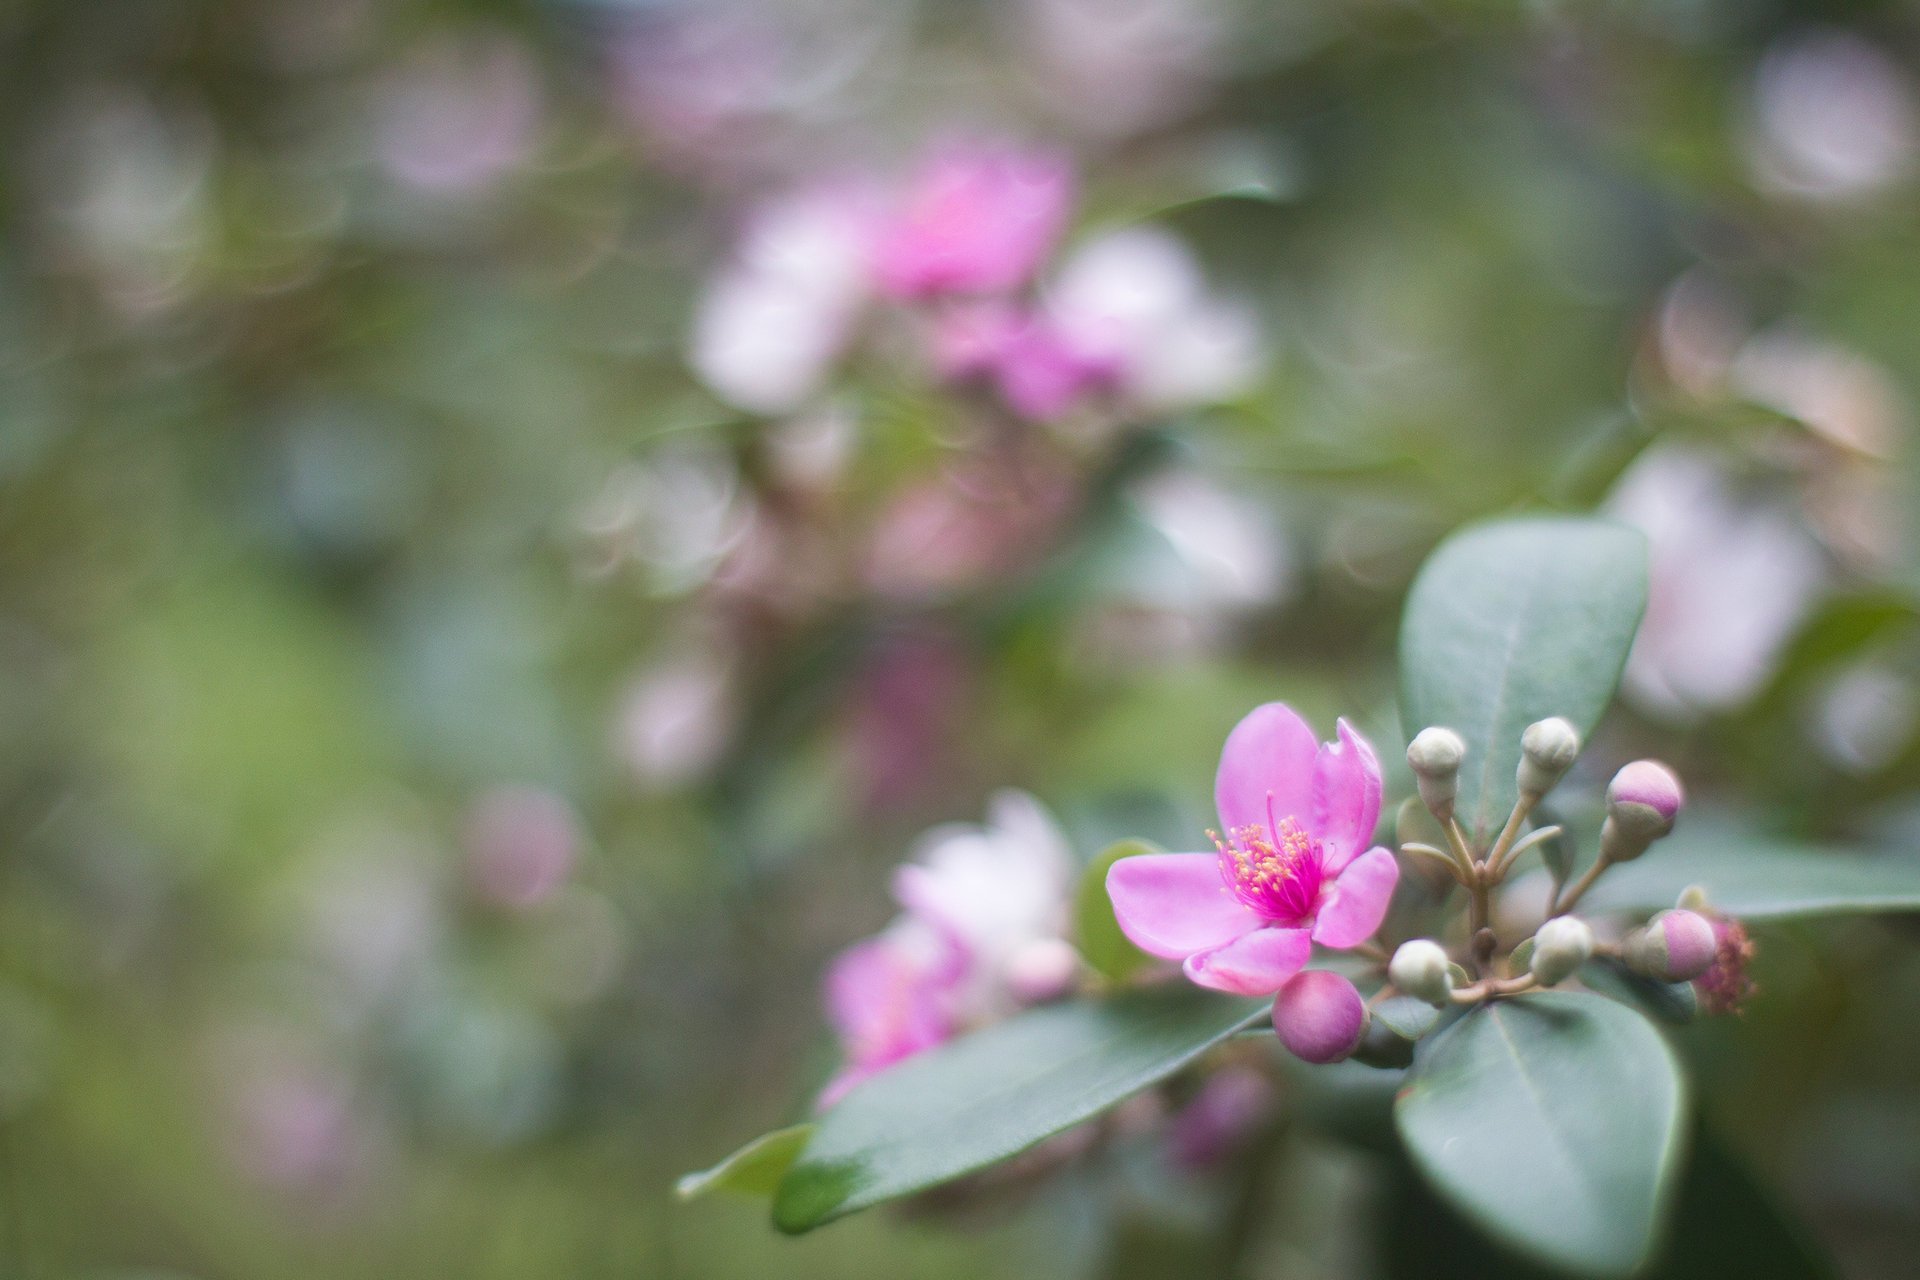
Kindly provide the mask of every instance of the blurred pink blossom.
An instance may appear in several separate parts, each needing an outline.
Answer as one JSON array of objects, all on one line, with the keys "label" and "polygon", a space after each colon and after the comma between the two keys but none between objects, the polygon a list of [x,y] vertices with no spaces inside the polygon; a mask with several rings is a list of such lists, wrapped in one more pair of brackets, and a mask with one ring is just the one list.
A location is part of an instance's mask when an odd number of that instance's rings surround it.
[{"label": "blurred pink blossom", "polygon": [[1214,1167],[1236,1152],[1250,1137],[1261,1120],[1270,1112],[1274,1103],[1274,1085],[1262,1071],[1246,1065],[1234,1065],[1210,1074],[1193,1098],[1173,1115],[1167,1134],[1167,1151],[1176,1165],[1193,1173]]},{"label": "blurred pink blossom", "polygon": [[731,735],[735,714],[731,664],[710,648],[691,648],[664,658],[635,674],[621,694],[615,715],[614,738],[616,752],[640,786],[649,791],[671,790],[700,779],[717,763]]},{"label": "blurred pink blossom", "polygon": [[537,787],[502,786],[485,793],[473,805],[466,824],[467,874],[476,892],[488,902],[521,911],[542,904],[566,883],[578,858],[581,838],[576,815],[565,799],[552,791]]},{"label": "blurred pink blossom", "polygon": [[1682,446],[1660,446],[1645,453],[1622,478],[1606,504],[1611,514],[1648,534],[1651,557],[1649,609],[1626,666],[1626,693],[1647,709],[1680,719],[1739,704],[1767,678],[1781,649],[1820,594],[1828,574],[1825,556],[1788,504],[1762,492],[1744,493],[1713,456]]},{"label": "blurred pink blossom", "polygon": [[1262,332],[1251,307],[1210,295],[1197,263],[1180,239],[1159,228],[1133,227],[1096,237],[1071,253],[1036,305],[996,300],[951,308],[937,316],[932,340],[936,368],[949,379],[987,379],[1014,413],[1033,421],[1057,422],[1098,396],[1117,397],[1131,412],[1162,413],[1229,400],[1250,388],[1265,364]]},{"label": "blurred pink blossom", "polygon": [[867,662],[854,689],[847,731],[848,752],[863,805],[872,810],[898,809],[924,792],[931,780],[943,776],[972,680],[966,652],[950,638],[934,632],[890,638]]},{"label": "blurred pink blossom", "polygon": [[907,916],[876,937],[860,942],[840,953],[829,970],[825,985],[825,1009],[841,1043],[844,1065],[823,1088],[816,1105],[825,1110],[871,1075],[947,1040],[955,1031],[951,993],[965,973],[965,959],[926,924]]},{"label": "blurred pink blossom", "polygon": [[442,38],[426,45],[395,72],[380,95],[377,131],[380,162],[396,180],[434,195],[462,195],[487,187],[524,162],[534,146],[541,110],[536,68],[524,48],[506,35],[468,34]]},{"label": "blurred pink blossom", "polygon": [[1039,801],[1024,793],[1004,790],[991,797],[986,825],[956,824],[932,829],[918,842],[913,860],[897,870],[893,889],[904,914],[880,934],[842,952],[829,971],[825,989],[828,1014],[841,1040],[846,1065],[824,1089],[819,1106],[828,1106],[868,1075],[940,1043],[962,1030],[1003,1017],[1023,1005],[1058,996],[1070,986],[1080,967],[1077,953],[1065,939],[1074,861],[1064,837]]},{"label": "blurred pink blossom", "polygon": [[955,140],[931,153],[909,183],[877,245],[880,287],[894,297],[912,299],[944,294],[995,294],[1014,290],[1028,282],[1057,242],[1067,222],[1074,199],[1074,180],[1068,160],[1058,153],[984,140]]}]

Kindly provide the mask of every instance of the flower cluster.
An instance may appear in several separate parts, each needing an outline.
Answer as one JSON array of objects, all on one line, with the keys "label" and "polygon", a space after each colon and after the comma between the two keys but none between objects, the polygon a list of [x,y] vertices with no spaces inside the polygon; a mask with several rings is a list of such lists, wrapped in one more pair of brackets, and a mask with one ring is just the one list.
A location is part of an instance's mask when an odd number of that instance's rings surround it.
[{"label": "flower cluster", "polygon": [[829,1106],[870,1075],[978,1025],[1066,991],[1076,976],[1079,956],[1065,938],[1073,863],[1067,842],[1050,815],[1031,795],[1005,790],[992,797],[985,826],[955,825],[933,829],[923,837],[913,859],[896,870],[892,891],[903,912],[884,931],[841,952],[827,973],[826,1011],[841,1040],[845,1065],[821,1093],[820,1106]]},{"label": "flower cluster", "polygon": [[934,148],[902,184],[886,184],[866,174],[817,180],[766,204],[751,217],[730,263],[708,284],[696,321],[690,358],[697,373],[722,398],[750,412],[779,415],[804,409],[852,347],[875,306],[895,307],[930,372],[949,385],[980,387],[1018,418],[1052,424],[1100,407],[1127,412],[1157,412],[1221,401],[1246,389],[1261,367],[1261,334],[1250,307],[1214,297],[1186,245],[1162,229],[1141,224],[1096,234],[1073,248],[1050,275],[1045,269],[1065,237],[1076,206],[1076,183],[1071,162],[1057,151],[977,138],[954,138]]}]

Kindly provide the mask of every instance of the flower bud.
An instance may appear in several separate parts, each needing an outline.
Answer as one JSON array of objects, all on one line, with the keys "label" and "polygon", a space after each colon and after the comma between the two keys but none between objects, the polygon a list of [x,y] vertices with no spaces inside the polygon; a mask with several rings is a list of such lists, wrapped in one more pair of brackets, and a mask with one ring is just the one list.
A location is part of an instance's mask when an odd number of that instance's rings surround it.
[{"label": "flower bud", "polygon": [[1534,935],[1534,947],[1530,962],[1531,973],[1544,986],[1555,985],[1570,976],[1590,958],[1594,945],[1592,931],[1584,921],[1572,916],[1560,916],[1546,921]]},{"label": "flower bud", "polygon": [[1457,790],[1458,772],[1466,752],[1466,743],[1455,731],[1439,726],[1431,726],[1418,733],[1407,748],[1407,760],[1416,775],[1421,800],[1435,816],[1444,821],[1452,816]]},{"label": "flower bud", "polygon": [[1447,1005],[1453,986],[1449,957],[1443,948],[1433,940],[1415,939],[1402,944],[1395,952],[1389,964],[1388,975],[1393,985],[1404,993],[1436,1006]]},{"label": "flower bud", "polygon": [[1713,925],[1704,917],[1690,910],[1669,910],[1658,914],[1643,928],[1631,932],[1623,943],[1622,958],[1633,971],[1662,982],[1673,983],[1690,981],[1704,973],[1714,962],[1719,945]]},{"label": "flower bud", "polygon": [[1363,1000],[1349,979],[1327,970],[1304,970],[1289,980],[1276,997],[1273,1012],[1274,1026],[1283,1045],[1294,1055],[1310,1063],[1322,1064],[1340,1061],[1350,1056],[1362,1040],[1368,1019]]},{"label": "flower bud", "polygon": [[1607,789],[1607,816],[1601,832],[1601,856],[1611,862],[1631,861],[1643,855],[1652,842],[1671,833],[1685,797],[1679,780],[1669,769],[1655,761],[1643,760],[1630,763],[1617,773]]},{"label": "flower bud", "polygon": [[1516,774],[1520,793],[1536,800],[1552,790],[1577,757],[1582,745],[1578,730],[1564,718],[1553,717],[1530,724],[1522,734],[1522,758]]}]

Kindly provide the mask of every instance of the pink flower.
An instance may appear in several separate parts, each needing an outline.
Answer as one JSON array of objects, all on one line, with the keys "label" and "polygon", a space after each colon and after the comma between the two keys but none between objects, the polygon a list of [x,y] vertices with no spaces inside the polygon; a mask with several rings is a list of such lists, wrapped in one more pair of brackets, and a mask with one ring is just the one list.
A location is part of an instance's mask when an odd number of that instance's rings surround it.
[{"label": "pink flower", "polygon": [[1013,290],[1027,282],[1056,242],[1065,225],[1073,198],[1073,178],[1066,159],[1054,153],[978,141],[953,143],[932,155],[916,176],[878,249],[881,287],[895,298],[919,298],[943,294],[988,294]]},{"label": "pink flower", "polygon": [[953,380],[977,379],[992,385],[1007,408],[1030,422],[1061,421],[1095,394],[1113,389],[1122,370],[1117,358],[1075,338],[1048,312],[993,301],[954,309],[940,316],[932,338],[936,366],[942,375]]},{"label": "pink flower", "polygon": [[856,1085],[885,1068],[948,1040],[956,1030],[951,996],[966,975],[966,956],[937,931],[912,917],[903,917],[886,931],[840,952],[829,971],[824,989],[827,1014],[842,1043],[845,1065],[825,1086],[816,1105],[824,1111]]},{"label": "pink flower", "polygon": [[991,798],[986,825],[952,824],[931,829],[918,843],[915,858],[896,872],[893,895],[905,911],[883,933],[841,952],[826,981],[826,1008],[842,1042],[847,1065],[824,1089],[818,1106],[829,1107],[862,1079],[945,1041],[962,1030],[991,1022],[1023,1007],[1065,993],[1081,967],[1078,954],[1066,940],[1074,864],[1069,845],[1053,819],[1035,798],[1020,791],[1001,791]]},{"label": "pink flower", "polygon": [[1109,873],[1107,885],[1119,926],[1138,947],[1157,957],[1181,960],[1188,979],[1202,986],[1242,995],[1275,995],[1304,967],[1314,943],[1343,950],[1364,942],[1379,929],[1398,878],[1398,865],[1385,847],[1365,850],[1377,822],[1381,801],[1381,771],[1373,750],[1343,719],[1338,726],[1339,743],[1321,745],[1309,725],[1286,704],[1270,703],[1255,709],[1236,726],[1225,744],[1216,780],[1216,801],[1225,835],[1216,837],[1217,852],[1146,855],[1120,860]]}]

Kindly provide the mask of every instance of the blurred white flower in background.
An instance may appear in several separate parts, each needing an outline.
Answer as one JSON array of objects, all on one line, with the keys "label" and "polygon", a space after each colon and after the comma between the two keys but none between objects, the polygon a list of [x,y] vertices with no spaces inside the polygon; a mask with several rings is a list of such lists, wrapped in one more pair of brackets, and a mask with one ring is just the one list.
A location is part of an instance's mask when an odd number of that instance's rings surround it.
[{"label": "blurred white flower in background", "polygon": [[1748,152],[1758,185],[1774,192],[1822,201],[1845,201],[1873,194],[1907,177],[1912,170],[1917,137],[1912,87],[1898,66],[1876,46],[1856,34],[1825,30],[1797,35],[1781,42],[1761,61],[1756,80]]},{"label": "blurred white flower in background", "polygon": [[896,870],[894,896],[911,915],[939,930],[968,957],[969,985],[960,1002],[968,1019],[1004,1010],[1005,1004],[1045,998],[1067,987],[1078,965],[1077,953],[1065,939],[1075,862],[1068,842],[1046,809],[1028,793],[1006,789],[991,796],[985,825],[953,824],[932,829],[917,841],[912,860]]},{"label": "blurred white flower in background", "polygon": [[1827,558],[1797,515],[1794,504],[1767,493],[1743,491],[1713,455],[1683,446],[1658,446],[1643,454],[1622,478],[1605,506],[1612,515],[1646,532],[1652,553],[1649,609],[1626,666],[1625,690],[1646,709],[1678,719],[1735,705],[1755,691],[1771,672],[1779,652],[1820,596],[1827,577]]},{"label": "blurred white flower in background", "polygon": [[1893,763],[1911,742],[1920,720],[1920,689],[1916,689],[1913,670],[1904,670],[1877,658],[1853,663],[1831,676],[1818,692],[1811,708],[1811,737],[1821,754],[1837,767],[1854,774],[1872,773]]},{"label": "blurred white flower in background", "polygon": [[582,569],[593,575],[608,575],[637,564],[653,590],[669,596],[690,591],[706,583],[751,525],[753,511],[733,458],[719,447],[689,445],[669,447],[615,468],[576,516],[576,531],[582,545]]},{"label": "blurred white flower in background", "polygon": [[1294,566],[1285,535],[1268,504],[1223,488],[1198,470],[1175,469],[1159,472],[1133,485],[1129,493],[1143,521],[1165,539],[1178,557],[1179,573],[1142,579],[1143,602],[1201,612],[1232,612],[1266,607],[1285,597],[1293,588]]},{"label": "blurred white flower in background", "polygon": [[715,393],[739,409],[766,414],[792,413],[814,394],[845,347],[871,287],[879,208],[874,191],[851,180],[826,182],[778,197],[752,213],[731,261],[710,280],[697,306],[689,356],[694,370]]},{"label": "blurred white flower in background", "polygon": [[698,647],[664,658],[634,675],[619,698],[614,727],[615,751],[637,782],[648,791],[665,791],[702,779],[719,760],[731,732],[735,712],[731,665],[710,647]]},{"label": "blurred white flower in background", "polygon": [[1101,234],[1081,244],[1069,255],[1047,293],[1047,308],[1068,339],[1083,350],[1109,359],[1118,370],[1119,391],[1144,411],[1162,412],[1231,400],[1252,387],[1265,364],[1264,334],[1252,305],[1213,294],[1191,249],[1174,234],[1158,227],[1136,226]]},{"label": "blurred white flower in background", "polygon": [[1048,109],[1081,133],[1101,138],[1123,138],[1175,120],[1202,102],[1220,71],[1227,29],[1226,15],[1220,7],[1193,0],[1015,0],[1009,18],[1020,52],[1032,65],[1033,79]]},{"label": "blurred white flower in background", "polygon": [[99,88],[82,91],[57,109],[53,122],[40,138],[36,165],[59,246],[91,274],[105,298],[127,316],[137,319],[165,311],[183,299],[216,247],[217,226],[211,185],[220,144],[212,119],[195,105],[157,102],[134,89]]},{"label": "blurred white flower in background", "polygon": [[535,144],[542,109],[536,67],[528,52],[512,38],[500,33],[469,32],[433,38],[391,73],[377,99],[376,146],[382,167],[396,180],[419,191],[440,196],[466,195],[488,188],[526,161]]}]

